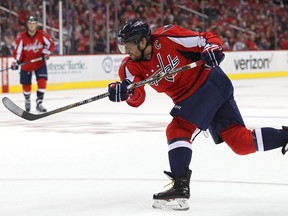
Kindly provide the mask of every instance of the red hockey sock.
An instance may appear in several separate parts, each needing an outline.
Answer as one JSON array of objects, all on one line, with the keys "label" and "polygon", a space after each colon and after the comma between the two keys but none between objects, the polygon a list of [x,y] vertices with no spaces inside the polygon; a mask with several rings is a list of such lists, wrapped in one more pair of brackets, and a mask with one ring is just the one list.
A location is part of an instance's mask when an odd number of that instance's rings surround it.
[{"label": "red hockey sock", "polygon": [[47,82],[46,79],[42,78],[41,78],[37,80],[38,89],[42,89],[45,90],[46,88],[47,83],[46,85]]},{"label": "red hockey sock", "polygon": [[235,125],[231,127],[220,133],[220,136],[236,154],[243,155],[254,153],[256,150],[255,143],[252,134],[252,132],[242,125]]}]

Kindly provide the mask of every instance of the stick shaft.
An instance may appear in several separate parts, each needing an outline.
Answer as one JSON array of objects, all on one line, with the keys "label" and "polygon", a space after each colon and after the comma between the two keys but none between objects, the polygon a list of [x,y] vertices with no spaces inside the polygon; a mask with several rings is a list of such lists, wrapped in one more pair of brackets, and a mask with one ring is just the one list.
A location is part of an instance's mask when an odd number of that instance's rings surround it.
[{"label": "stick shaft", "polygon": [[[58,113],[68,110],[75,107],[81,106],[85,104],[90,103],[97,100],[105,98],[109,96],[109,92],[107,92],[75,103],[74,103],[58,108],[54,110],[50,111],[40,114],[35,114],[28,112],[25,111],[19,107],[12,101],[9,98],[5,97],[1,100],[6,108],[13,113],[18,116],[24,119],[31,121],[39,119]],[[168,72],[160,73],[154,76],[136,83],[132,84],[128,86],[128,89],[134,89],[138,87],[142,86],[146,84],[155,82],[155,81],[176,73],[180,72],[199,66],[203,64],[202,60],[195,62],[192,63]]]},{"label": "stick shaft", "polygon": [[[25,62],[19,64],[19,66],[22,66],[27,64],[36,62],[42,60],[42,57],[38,57],[40,58],[33,59],[29,61]],[[10,67],[6,68],[0,70],[0,72],[11,69],[11,65]]]}]

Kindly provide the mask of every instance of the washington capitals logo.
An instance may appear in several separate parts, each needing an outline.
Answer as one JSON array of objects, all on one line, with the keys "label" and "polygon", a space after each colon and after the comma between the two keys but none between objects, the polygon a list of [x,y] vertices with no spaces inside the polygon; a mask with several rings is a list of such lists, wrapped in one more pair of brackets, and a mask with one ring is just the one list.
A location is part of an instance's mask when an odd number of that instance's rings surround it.
[{"label": "washington capitals logo", "polygon": [[[169,63],[166,65],[164,65],[164,63],[160,53],[158,53],[157,56],[160,66],[161,67],[159,72],[157,73],[167,73],[171,71],[175,68],[177,67],[180,62],[180,61],[177,55],[173,60],[172,57],[169,55],[167,55],[167,59]],[[174,82],[175,78],[175,77],[177,74],[177,73],[165,77],[166,80],[170,82]],[[152,83],[152,84],[157,86],[160,80],[158,80]]]},{"label": "washington capitals logo", "polygon": [[23,49],[27,51],[34,51],[32,52],[37,53],[42,47],[43,49],[43,45],[38,41],[38,38],[34,43],[30,43],[25,46],[24,47]]}]

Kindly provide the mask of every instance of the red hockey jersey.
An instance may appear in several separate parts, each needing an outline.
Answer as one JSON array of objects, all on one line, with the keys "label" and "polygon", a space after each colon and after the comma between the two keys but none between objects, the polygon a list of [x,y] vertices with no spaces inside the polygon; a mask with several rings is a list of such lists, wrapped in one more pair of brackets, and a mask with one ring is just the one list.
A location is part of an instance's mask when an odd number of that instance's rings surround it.
[{"label": "red hockey jersey", "polygon": [[[127,78],[129,79],[134,83],[153,76],[158,73],[165,71],[169,71],[196,61],[200,60],[202,51],[207,43],[222,45],[220,38],[215,34],[208,32],[195,32],[172,25],[168,25],[160,28],[152,35],[152,52],[150,60],[140,61],[134,61],[127,57],[123,60],[118,72],[121,81]],[[206,69],[200,66],[178,73],[171,75],[156,82],[151,85],[156,91],[166,93],[173,101],[175,103],[188,97],[200,87],[204,82],[211,69]],[[145,100],[145,92],[144,85],[134,90],[133,96],[126,102],[131,106],[136,107],[141,105]]]},{"label": "red hockey jersey", "polygon": [[[50,36],[41,30],[37,30],[36,34],[33,37],[29,36],[27,32],[22,32],[16,40],[16,45],[13,51],[13,56],[17,61],[22,62],[27,62],[33,59],[34,59],[38,58],[42,56],[42,51],[43,49],[47,49],[51,51],[51,53],[54,51],[55,45],[53,41],[51,40]],[[43,61],[38,61],[33,63],[27,64],[22,66],[22,70],[27,71],[31,71],[36,70],[46,63]]]}]

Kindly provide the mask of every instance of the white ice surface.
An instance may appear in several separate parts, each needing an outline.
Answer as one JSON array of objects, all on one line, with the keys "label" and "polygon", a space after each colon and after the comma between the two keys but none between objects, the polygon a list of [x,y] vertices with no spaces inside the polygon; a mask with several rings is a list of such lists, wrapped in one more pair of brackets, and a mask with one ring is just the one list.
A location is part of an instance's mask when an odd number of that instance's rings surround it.
[{"label": "white ice surface", "polygon": [[[164,94],[157,94],[146,86],[147,96],[145,104],[135,110],[124,103],[117,104],[110,102],[107,98],[38,120],[30,122],[22,119],[9,112],[1,102],[0,109],[0,216],[59,216],[146,215],[239,216],[247,215],[260,216],[288,216],[288,155],[283,156],[279,149],[268,152],[242,156],[235,155],[226,144],[215,145],[210,137],[207,138],[201,133],[193,144],[193,158],[190,166],[193,171],[191,186],[190,210],[185,212],[164,211],[152,209],[152,194],[162,190],[169,181],[163,174],[163,170],[169,170],[165,129],[171,118],[168,114],[173,104]],[[235,88],[235,97],[246,124],[250,129],[266,126],[279,128],[283,125],[288,125],[288,78],[277,78],[233,81]],[[50,110],[83,100],[105,92],[107,89],[88,89],[71,91],[47,91],[44,105]],[[2,94],[0,98],[7,96],[19,105],[23,106],[23,96],[19,94]],[[33,109],[35,113],[35,92],[33,92]]]}]

